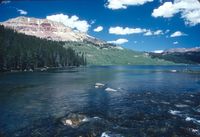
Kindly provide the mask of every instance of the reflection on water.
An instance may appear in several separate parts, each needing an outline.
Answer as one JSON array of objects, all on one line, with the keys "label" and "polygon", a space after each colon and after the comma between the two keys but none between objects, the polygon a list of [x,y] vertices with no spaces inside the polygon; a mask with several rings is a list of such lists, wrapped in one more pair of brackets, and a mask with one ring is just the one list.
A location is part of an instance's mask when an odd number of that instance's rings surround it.
[{"label": "reflection on water", "polygon": [[[23,137],[32,136],[38,136],[45,137],[54,136],[63,137],[61,136],[77,137],[116,136],[134,136],[138,137],[143,136],[179,136],[183,137],[192,136],[200,136],[200,87],[199,80],[200,82],[199,66],[191,66],[188,68],[194,71],[185,72],[185,66],[107,66],[103,67],[76,68],[73,70],[53,70],[46,72],[20,73],[9,73],[0,75],[0,136],[12,137],[17,136]],[[62,124],[62,119],[71,114],[76,116],[83,115],[88,119],[82,122],[79,127],[74,128]],[[100,88],[94,88],[97,82],[105,84],[105,86]],[[118,91],[105,91],[106,88],[116,89]],[[68,121],[70,125],[70,118]]]}]

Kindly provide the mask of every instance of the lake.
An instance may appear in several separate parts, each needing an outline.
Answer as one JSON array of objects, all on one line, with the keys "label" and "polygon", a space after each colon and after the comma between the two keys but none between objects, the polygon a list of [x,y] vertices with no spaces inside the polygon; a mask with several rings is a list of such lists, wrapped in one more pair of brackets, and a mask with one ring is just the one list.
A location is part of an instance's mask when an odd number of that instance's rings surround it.
[{"label": "lake", "polygon": [[[6,73],[0,74],[0,136],[5,137],[180,137],[191,137],[200,136],[200,66],[100,66],[94,66],[85,68],[75,68],[68,70],[52,70],[44,72],[32,72]],[[82,116],[85,118],[80,123],[73,127],[64,123],[67,118],[81,117]],[[101,83],[105,86],[95,88],[95,83]],[[114,90],[112,91],[106,91],[107,88]]]}]

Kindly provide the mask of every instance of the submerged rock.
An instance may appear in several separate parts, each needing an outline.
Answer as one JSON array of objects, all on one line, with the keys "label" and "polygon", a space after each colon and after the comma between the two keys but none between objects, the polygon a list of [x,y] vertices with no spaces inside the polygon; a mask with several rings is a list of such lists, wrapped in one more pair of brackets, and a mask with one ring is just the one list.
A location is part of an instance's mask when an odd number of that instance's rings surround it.
[{"label": "submerged rock", "polygon": [[101,137],[125,137],[120,134],[113,133],[109,131],[105,131],[107,132],[103,132],[101,135]]},{"label": "submerged rock", "polygon": [[192,134],[199,136],[200,136],[200,131],[197,129],[190,128],[188,129],[191,133],[192,131]]},{"label": "submerged rock", "polygon": [[97,121],[101,120],[101,118],[97,117],[87,117],[86,115],[80,114],[72,113],[70,114],[66,117],[62,118],[61,121],[63,124],[64,125],[74,128],[77,128],[83,124],[86,123]]},{"label": "submerged rock", "polygon": [[101,88],[105,86],[105,84],[100,83],[96,83],[95,86],[95,88]]},{"label": "submerged rock", "polygon": [[78,127],[85,122],[87,122],[89,120],[85,115],[72,113],[70,114],[66,117],[61,120],[64,125],[69,126],[73,128],[77,128]]},{"label": "submerged rock", "polygon": [[105,91],[111,92],[109,91],[113,92],[116,92],[118,90],[110,88],[106,88]]}]

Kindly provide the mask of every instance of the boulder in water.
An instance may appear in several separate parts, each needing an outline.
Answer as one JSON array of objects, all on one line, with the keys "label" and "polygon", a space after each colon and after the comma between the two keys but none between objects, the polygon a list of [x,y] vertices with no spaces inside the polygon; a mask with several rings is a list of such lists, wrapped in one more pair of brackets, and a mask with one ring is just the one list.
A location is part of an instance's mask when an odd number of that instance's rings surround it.
[{"label": "boulder in water", "polygon": [[89,121],[88,120],[88,119],[85,115],[72,113],[70,114],[66,117],[61,120],[64,125],[69,126],[73,128],[77,128],[78,127],[85,122]]},{"label": "boulder in water", "polygon": [[171,72],[175,73],[176,72],[178,71],[176,70],[171,70]]},{"label": "boulder in water", "polygon": [[106,88],[105,91],[111,92],[109,91],[113,92],[116,92],[118,90],[110,88]]},{"label": "boulder in water", "polygon": [[100,83],[96,83],[95,86],[95,88],[101,88],[105,86],[105,84]]}]

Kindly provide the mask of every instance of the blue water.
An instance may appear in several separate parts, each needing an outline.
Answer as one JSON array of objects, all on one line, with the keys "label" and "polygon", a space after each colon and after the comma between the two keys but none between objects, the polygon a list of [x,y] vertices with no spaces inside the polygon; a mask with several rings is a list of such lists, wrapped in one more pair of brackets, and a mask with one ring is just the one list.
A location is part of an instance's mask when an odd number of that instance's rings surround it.
[{"label": "blue water", "polygon": [[[7,137],[96,137],[100,137],[103,133],[108,132],[126,137],[191,137],[200,136],[200,66],[106,66],[103,67],[74,68],[73,70],[53,70],[45,72],[36,72],[8,73],[0,74],[0,136]],[[72,113],[75,114],[82,114],[90,118],[97,117],[101,120],[90,121],[83,124],[76,128],[64,125],[61,121],[61,119]],[[96,82],[105,84],[105,87],[99,88],[94,87]],[[104,91],[108,87],[117,91]]]}]

